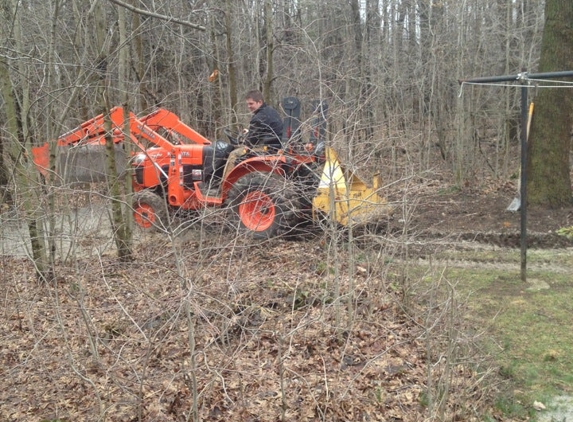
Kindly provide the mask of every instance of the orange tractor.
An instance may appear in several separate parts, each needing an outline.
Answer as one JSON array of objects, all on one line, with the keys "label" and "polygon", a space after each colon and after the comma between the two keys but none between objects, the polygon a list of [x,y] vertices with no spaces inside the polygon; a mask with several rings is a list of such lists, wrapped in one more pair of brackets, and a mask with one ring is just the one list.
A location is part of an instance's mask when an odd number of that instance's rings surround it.
[{"label": "orange tractor", "polygon": [[[105,129],[104,115],[99,115],[57,139],[56,171],[63,180],[88,182],[102,180],[106,173],[103,155],[106,135],[113,139],[119,171],[126,168],[129,160],[132,171],[133,197],[133,210],[135,222],[143,228],[167,228],[174,214],[183,211],[195,211],[208,207],[225,207],[232,211],[230,221],[243,231],[249,232],[256,238],[268,238],[289,230],[303,220],[323,214],[344,225],[372,220],[373,216],[387,215],[390,209],[376,191],[378,186],[369,187],[341,165],[333,150],[325,147],[323,136],[324,128],[324,108],[319,107],[309,142],[301,143],[297,116],[287,115],[285,132],[290,135],[284,150],[276,152],[250,150],[237,144],[240,137],[226,131],[229,142],[219,140],[212,142],[182,122],[174,113],[161,109],[138,119],[132,112],[126,117],[122,108],[116,107],[110,111],[111,133]],[[49,143],[32,149],[35,164],[45,176],[49,176]],[[236,148],[245,148],[238,162],[228,162],[229,153]],[[292,110],[297,100],[291,97],[283,104],[285,110]],[[126,156],[124,147],[128,141],[133,145],[131,153]]]}]

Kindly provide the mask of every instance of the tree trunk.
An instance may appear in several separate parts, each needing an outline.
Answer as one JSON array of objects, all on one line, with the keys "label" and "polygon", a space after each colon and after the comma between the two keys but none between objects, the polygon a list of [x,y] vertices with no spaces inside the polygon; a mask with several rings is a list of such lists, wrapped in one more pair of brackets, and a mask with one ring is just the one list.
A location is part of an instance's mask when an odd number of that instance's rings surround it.
[{"label": "tree trunk", "polygon": [[229,95],[233,122],[232,123],[234,127],[236,124],[236,120],[238,100],[237,93],[236,71],[235,56],[233,49],[233,34],[231,14],[232,12],[232,3],[230,0],[226,0],[225,7],[226,5],[225,14],[226,43],[228,66],[228,74],[229,80],[228,84],[229,88]]},{"label": "tree trunk", "polygon": [[[98,57],[98,70],[100,74],[100,88],[102,113],[104,118],[107,165],[107,181],[110,194],[112,213],[112,230],[118,253],[118,258],[122,261],[128,261],[132,259],[131,242],[131,232],[129,222],[122,209],[122,204],[126,202],[121,187],[123,186],[122,181],[117,171],[115,152],[111,121],[109,114],[111,108],[109,91],[110,87],[107,64],[108,60],[108,43],[106,39],[106,31],[104,10],[99,3],[95,10],[96,34]],[[120,69],[119,74],[125,76],[127,72],[126,65],[128,61],[126,57],[127,51],[121,52]],[[124,45],[125,37],[125,17],[120,13],[120,45]],[[124,110],[124,121],[129,119],[129,110]],[[124,136],[129,139],[129,130]],[[124,106],[128,109],[126,97]],[[125,83],[120,78],[120,84]]]},{"label": "tree trunk", "polygon": [[266,38],[265,42],[266,54],[266,75],[263,90],[263,96],[269,104],[273,104],[272,91],[272,82],[274,78],[273,55],[274,51],[273,32],[272,12],[270,0],[265,0],[264,5],[264,16],[265,34]]},{"label": "tree trunk", "polygon": [[[41,184],[39,180],[39,174],[36,170],[34,165],[27,157],[31,157],[31,139],[29,122],[30,112],[30,88],[26,79],[27,71],[23,62],[18,60],[15,64],[21,77],[21,86],[17,86],[12,80],[6,61],[2,60],[0,64],[0,78],[5,106],[8,131],[10,137],[9,154],[14,163],[15,182],[18,190],[21,194],[26,217],[26,223],[31,241],[31,246],[37,280],[46,282],[53,279],[53,269],[50,265],[46,251],[44,227],[42,222],[43,210],[41,206],[41,196],[38,188]],[[6,1],[2,4],[4,13],[8,14],[8,21],[13,21],[13,26],[10,30],[15,42],[16,51],[24,51],[21,26],[19,18],[15,13],[18,9],[16,2]],[[4,39],[11,38],[6,34],[2,34]]]},{"label": "tree trunk", "polygon": [[[570,91],[565,89],[541,89],[535,101],[535,116],[533,120],[528,147],[528,156],[527,165],[528,179],[527,183],[529,204],[548,206],[554,208],[571,205],[571,184],[569,163],[570,141],[570,131],[572,123],[572,103]],[[564,2],[560,0],[547,0],[545,8],[545,27],[543,33],[539,71],[544,72],[568,70],[573,69],[573,29],[571,25],[573,18],[573,2]]]},{"label": "tree trunk", "polygon": [[[132,24],[133,48],[135,57],[133,61],[134,65],[135,73],[139,83],[139,94],[136,98],[138,103],[134,104],[138,110],[147,110],[148,106],[146,98],[148,94],[145,72],[145,60],[143,50],[143,38],[141,28],[141,19],[139,13],[132,13]],[[135,6],[135,0],[131,0],[131,5]]]},{"label": "tree trunk", "polygon": [[[118,256],[121,261],[129,261],[133,259],[132,252],[132,223],[133,219],[130,210],[131,201],[120,200],[126,198],[131,198],[132,189],[131,180],[127,171],[123,171],[118,175],[116,169],[115,150],[111,141],[111,152],[106,138],[106,144],[108,151],[109,166],[113,169],[113,175],[117,175],[116,190],[113,197],[117,199],[114,203],[113,207],[114,215],[114,223],[118,224],[114,231],[117,231],[115,238],[118,251]],[[121,47],[119,53],[120,58],[118,71],[119,77],[119,87],[122,97],[122,105],[124,112],[124,124],[123,131],[126,140],[130,138],[129,112],[130,114],[129,75],[130,52],[129,48],[126,10],[119,8],[118,12],[120,45]],[[131,156],[132,148],[131,142],[125,142],[125,152],[128,158]],[[123,196],[120,189],[122,186],[124,195]]]},{"label": "tree trunk", "polygon": [[[9,143],[4,139],[0,139],[0,199],[2,204],[10,203],[12,200],[12,195],[9,186],[9,165],[6,159],[4,145]],[[8,67],[4,58],[0,57],[0,95],[5,96],[5,92],[10,92],[10,88],[8,86]],[[8,89],[9,90],[5,91],[5,84]],[[7,107],[6,99],[5,102],[5,106]],[[13,117],[16,114],[12,113]]]},{"label": "tree trunk", "polygon": [[[58,21],[61,4],[59,0],[52,3],[53,10],[52,13],[50,33],[48,48],[48,63],[45,69],[47,85],[50,90],[57,85],[54,82],[54,70],[56,42],[58,27]],[[48,189],[46,194],[47,206],[47,228],[46,226],[49,265],[54,269],[55,253],[56,249],[55,240],[56,225],[55,210],[55,198],[53,189]],[[45,133],[48,140],[53,139],[53,130],[55,126],[54,112],[53,103],[49,103],[46,108],[45,114],[47,131]],[[50,154],[50,172],[55,175],[56,167],[56,143],[52,143]],[[31,167],[35,167],[32,163]]]},{"label": "tree trunk", "polygon": [[222,125],[226,125],[230,122],[222,122],[222,107],[223,89],[220,75],[221,63],[220,50],[217,41],[217,29],[215,15],[211,13],[210,20],[210,30],[209,32],[212,51],[212,62],[210,66],[213,72],[212,88],[210,88],[208,94],[211,98],[211,108],[210,112],[216,127],[215,132],[216,134],[218,128]]}]

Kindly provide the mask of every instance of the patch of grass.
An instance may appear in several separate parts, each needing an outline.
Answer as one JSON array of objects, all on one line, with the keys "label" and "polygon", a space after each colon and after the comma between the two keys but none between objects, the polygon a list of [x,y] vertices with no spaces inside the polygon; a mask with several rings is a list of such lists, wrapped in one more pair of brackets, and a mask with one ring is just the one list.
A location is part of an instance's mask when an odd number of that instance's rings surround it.
[{"label": "patch of grass", "polygon": [[533,400],[539,395],[556,394],[560,391],[573,392],[573,357],[569,352],[573,347],[573,330],[571,330],[571,287],[565,295],[562,289],[550,289],[537,292],[523,293],[509,301],[498,317],[494,325],[494,334],[511,346],[502,352],[500,359],[513,361],[515,372],[514,380],[519,384],[527,387],[529,398]]},{"label": "patch of grass", "polygon": [[[521,281],[519,270],[519,251],[510,250],[492,254],[492,251],[469,251],[446,253],[442,252],[440,258],[431,262],[434,269],[449,281],[454,282],[459,295],[468,298],[469,314],[464,317],[480,328],[488,327],[492,342],[488,348],[494,355],[499,368],[500,376],[510,382],[515,394],[497,399],[496,408],[507,417],[518,418],[534,417],[532,406],[534,400],[548,404],[550,399],[562,394],[571,395],[573,391],[573,329],[571,316],[573,312],[573,270],[567,271],[573,260],[572,251],[530,251],[528,255],[528,265],[535,269],[528,272],[528,283]],[[419,290],[431,282],[432,277],[428,277],[428,267],[418,263],[408,265],[408,274],[411,280],[418,280]],[[506,265],[495,266],[495,263],[518,263],[512,266],[513,270],[508,270]],[[469,260],[473,265],[456,265],[457,260]],[[444,259],[442,269],[439,259]]]},{"label": "patch of grass", "polygon": [[573,392],[573,358],[568,351],[573,348],[573,330],[571,330],[571,312],[573,307],[570,298],[573,293],[573,286],[567,285],[570,279],[562,274],[540,273],[535,274],[537,280],[543,281],[551,288],[535,291],[528,291],[528,285],[521,281],[518,273],[510,277],[497,275],[492,271],[466,270],[457,275],[463,279],[473,280],[472,285],[482,285],[474,294],[472,306],[477,312],[475,316],[483,320],[491,321],[492,334],[503,345],[497,357],[502,366],[510,368],[511,378],[519,390],[523,391],[523,399],[529,403],[543,396],[551,396],[563,391]]},{"label": "patch of grass", "polygon": [[315,267],[315,271],[317,275],[324,275],[329,274],[331,275],[335,273],[334,268],[333,268],[326,263],[326,262],[321,261],[316,263]]},{"label": "patch of grass", "polygon": [[531,415],[527,408],[517,400],[511,397],[501,397],[496,400],[495,406],[502,414],[507,415],[511,415],[514,417],[526,418]]},{"label": "patch of grass", "polygon": [[571,227],[564,227],[558,230],[557,233],[560,235],[565,237],[569,239],[573,239],[573,226],[569,226]]},{"label": "patch of grass", "polygon": [[461,189],[459,186],[455,185],[452,185],[445,188],[441,188],[438,192],[439,195],[445,195],[457,193],[461,191]]}]

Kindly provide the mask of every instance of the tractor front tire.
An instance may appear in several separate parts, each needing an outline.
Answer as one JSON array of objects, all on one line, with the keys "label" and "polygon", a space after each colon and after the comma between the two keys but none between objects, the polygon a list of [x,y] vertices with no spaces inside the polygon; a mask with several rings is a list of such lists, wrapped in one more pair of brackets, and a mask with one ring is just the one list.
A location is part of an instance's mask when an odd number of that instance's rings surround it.
[{"label": "tractor front tire", "polygon": [[168,215],[165,200],[155,193],[147,190],[143,190],[135,193],[133,197],[133,212],[135,224],[144,229],[153,229],[158,231],[162,231],[167,227],[168,221]]},{"label": "tractor front tire", "polygon": [[295,226],[298,219],[299,199],[294,188],[289,180],[274,174],[257,172],[243,176],[238,179],[232,187],[230,191],[226,202],[232,214],[230,220],[233,224],[234,228],[238,228],[242,232],[246,232],[256,239],[268,239],[290,231]]}]

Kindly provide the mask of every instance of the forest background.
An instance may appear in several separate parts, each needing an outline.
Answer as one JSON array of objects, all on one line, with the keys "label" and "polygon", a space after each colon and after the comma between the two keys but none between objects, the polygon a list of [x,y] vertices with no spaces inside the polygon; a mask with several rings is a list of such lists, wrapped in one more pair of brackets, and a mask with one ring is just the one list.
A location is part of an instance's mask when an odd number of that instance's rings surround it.
[{"label": "forest background", "polygon": [[[506,177],[517,170],[510,166],[510,142],[518,140],[519,92],[512,88],[460,88],[457,80],[477,76],[508,74],[536,70],[544,21],[544,1],[470,1],[455,2],[356,0],[341,2],[268,1],[220,2],[135,2],[133,6],[149,13],[135,13],[112,2],[65,1],[41,3],[4,1],[2,69],[15,94],[26,142],[39,143],[52,139],[99,113],[102,107],[100,89],[105,86],[110,105],[126,104],[139,115],[161,106],[177,113],[187,123],[209,138],[221,137],[220,129],[248,121],[242,95],[251,88],[261,88],[270,104],[278,107],[281,98],[297,95],[308,108],[315,98],[330,102],[329,125],[332,142],[346,153],[350,163],[356,156],[379,168],[381,157],[404,155],[422,172],[432,169],[434,155],[439,154],[451,169],[458,183],[479,181],[474,175],[486,167],[494,177]],[[494,145],[495,155],[486,157],[480,150],[484,142]],[[394,179],[399,171],[395,159],[389,160],[389,176]],[[172,23],[152,16],[172,17]],[[4,185],[8,176],[4,173],[1,180]],[[218,76],[208,79],[215,70]]]}]

